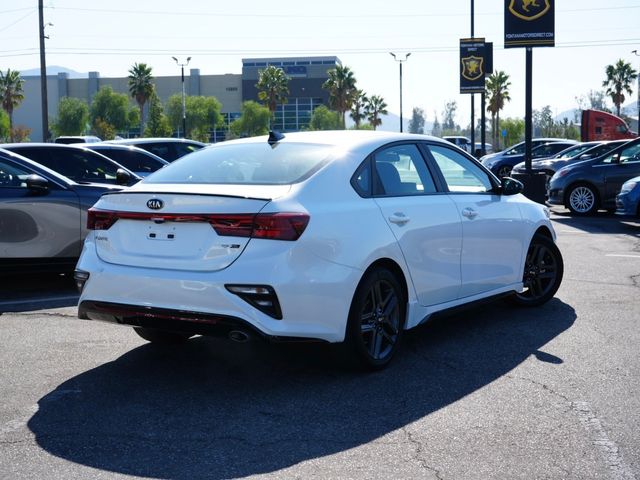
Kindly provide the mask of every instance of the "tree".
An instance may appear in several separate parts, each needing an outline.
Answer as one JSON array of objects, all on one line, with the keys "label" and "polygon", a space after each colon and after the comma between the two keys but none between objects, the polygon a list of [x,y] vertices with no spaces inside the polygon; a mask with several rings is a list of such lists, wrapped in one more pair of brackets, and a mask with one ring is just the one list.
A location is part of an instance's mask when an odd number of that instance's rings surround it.
[{"label": "tree", "polygon": [[164,113],[162,104],[154,89],[149,99],[149,115],[146,127],[144,131],[144,136],[151,137],[170,137],[173,131],[168,119]]},{"label": "tree", "polygon": [[442,135],[442,130],[438,118],[437,114],[434,110],[434,120],[432,128],[431,135],[439,137]]},{"label": "tree", "polygon": [[129,124],[129,101],[127,95],[114,92],[111,86],[104,86],[94,95],[90,109],[90,118],[92,127],[98,136],[105,140],[114,138],[116,132],[128,130]]},{"label": "tree", "polygon": [[355,124],[355,129],[359,129],[362,121],[366,118],[365,109],[368,102],[369,101],[364,91],[362,90],[357,90],[357,93],[352,104],[350,116]]},{"label": "tree", "polygon": [[[600,91],[590,90],[587,94],[575,98],[578,105],[579,110],[592,109],[604,111],[610,111],[606,104],[606,99],[607,95],[605,91]],[[575,119],[577,122],[580,118],[580,114],[578,111]]]},{"label": "tree", "polygon": [[519,142],[523,140],[524,137],[525,123],[523,119],[515,118],[506,118],[498,125],[498,129],[506,131],[506,134],[504,146],[506,148]]},{"label": "tree", "polygon": [[[223,124],[223,118],[220,113],[222,106],[220,102],[214,97],[210,96],[187,96],[185,100],[186,108],[186,128],[185,137],[192,138],[196,137],[208,141],[209,132],[219,126]],[[169,121],[174,130],[178,130],[182,121],[182,98],[181,94],[175,94],[170,97],[167,102],[166,108]]]},{"label": "tree", "polygon": [[9,116],[4,110],[0,110],[0,142],[5,142],[9,141],[10,133],[11,130],[9,124]]},{"label": "tree", "polygon": [[373,95],[369,100],[365,107],[365,113],[367,117],[368,123],[372,126],[374,130],[382,124],[382,120],[379,116],[387,114],[387,104],[381,96]]},{"label": "tree", "polygon": [[89,107],[85,102],[79,99],[71,97],[63,97],[60,101],[58,107],[58,115],[57,119],[52,125],[52,129],[56,136],[65,135],[80,135],[86,130],[89,119]]},{"label": "tree", "polygon": [[256,87],[258,90],[258,98],[263,101],[271,113],[271,117],[274,118],[277,104],[284,104],[288,102],[287,98],[289,94],[289,89],[288,84],[290,79],[285,73],[283,69],[270,65],[264,70],[259,70],[259,79]]},{"label": "tree", "polygon": [[485,87],[487,102],[486,109],[491,115],[491,120],[492,142],[497,151],[500,147],[500,137],[499,133],[500,119],[500,111],[503,109],[506,102],[510,101],[509,88],[511,84],[509,77],[504,71],[497,71],[488,76]]},{"label": "tree", "polygon": [[134,98],[139,107],[140,119],[140,132],[142,135],[144,122],[144,106],[154,92],[154,86],[152,82],[152,68],[147,66],[145,63],[135,63],[129,71],[128,81],[129,91],[132,98]]},{"label": "tree", "polygon": [[23,89],[24,81],[21,77],[19,71],[8,69],[5,75],[0,69],[0,99],[3,110],[7,113],[9,118],[10,140],[14,142],[13,125],[13,119],[12,117],[14,109],[24,100],[24,94]]},{"label": "tree", "polygon": [[339,113],[328,109],[325,105],[320,105],[313,110],[309,126],[309,130],[336,130],[342,128],[341,118]]},{"label": "tree", "polygon": [[632,68],[630,64],[621,59],[614,65],[607,65],[605,71],[607,79],[602,83],[606,90],[606,94],[610,96],[616,108],[616,114],[620,117],[620,109],[625,100],[624,93],[632,94],[631,86],[633,82],[637,77],[638,73]]},{"label": "tree", "polygon": [[241,116],[230,125],[230,130],[233,137],[249,137],[263,135],[267,134],[269,130],[269,124],[272,113],[268,108],[254,101],[245,101],[242,106]]},{"label": "tree", "polygon": [[539,110],[535,110],[532,112],[533,136],[552,137],[556,134],[555,129],[555,123],[551,109],[552,108],[548,105]]},{"label": "tree", "polygon": [[455,123],[455,119],[457,108],[457,101],[451,101],[446,103],[445,104],[445,109],[443,112],[443,122],[442,127],[444,131],[454,132],[459,129]]},{"label": "tree", "polygon": [[409,133],[424,134],[425,119],[424,110],[415,106],[412,111],[412,116],[408,126],[409,130]]},{"label": "tree", "polygon": [[345,115],[346,111],[350,110],[358,93],[356,86],[356,79],[353,72],[346,66],[338,65],[336,68],[328,71],[328,78],[322,86],[329,92],[329,104],[331,108],[339,113],[341,117],[341,125],[344,130],[346,127],[346,122]]}]

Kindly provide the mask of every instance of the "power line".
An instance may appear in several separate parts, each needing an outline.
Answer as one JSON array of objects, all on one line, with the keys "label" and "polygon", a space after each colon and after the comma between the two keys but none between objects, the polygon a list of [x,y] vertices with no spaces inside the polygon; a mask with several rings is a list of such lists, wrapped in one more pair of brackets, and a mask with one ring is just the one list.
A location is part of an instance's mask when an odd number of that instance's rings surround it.
[{"label": "power line", "polygon": [[2,28],[0,28],[0,32],[2,32],[6,30],[32,15],[32,14],[36,12],[35,8],[33,10],[6,26]]}]

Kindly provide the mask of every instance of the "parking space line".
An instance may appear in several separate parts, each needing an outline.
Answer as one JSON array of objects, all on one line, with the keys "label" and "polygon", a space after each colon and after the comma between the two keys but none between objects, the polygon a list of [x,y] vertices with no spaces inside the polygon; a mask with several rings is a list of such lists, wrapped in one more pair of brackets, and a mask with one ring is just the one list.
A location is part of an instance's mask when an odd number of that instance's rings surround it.
[{"label": "parking space line", "polygon": [[640,255],[624,254],[607,254],[604,256],[609,257],[614,257],[633,258],[639,258],[640,260]]}]

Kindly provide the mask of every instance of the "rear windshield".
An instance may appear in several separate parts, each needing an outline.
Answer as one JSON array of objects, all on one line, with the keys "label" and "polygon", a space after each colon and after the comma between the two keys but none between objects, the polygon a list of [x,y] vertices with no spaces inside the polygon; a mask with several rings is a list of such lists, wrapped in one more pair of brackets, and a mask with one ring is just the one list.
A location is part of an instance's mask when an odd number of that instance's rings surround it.
[{"label": "rear windshield", "polygon": [[323,145],[286,143],[270,146],[266,141],[262,143],[254,143],[222,145],[197,151],[161,169],[145,179],[143,183],[218,184],[283,185],[297,183],[307,179],[327,162],[333,146]]}]

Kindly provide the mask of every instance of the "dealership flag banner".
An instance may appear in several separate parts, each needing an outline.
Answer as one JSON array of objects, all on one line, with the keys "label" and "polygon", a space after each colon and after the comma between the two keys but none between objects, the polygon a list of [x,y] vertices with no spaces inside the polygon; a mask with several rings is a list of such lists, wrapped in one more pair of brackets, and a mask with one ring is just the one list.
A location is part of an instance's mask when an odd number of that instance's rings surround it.
[{"label": "dealership flag banner", "polygon": [[505,13],[504,44],[505,48],[555,46],[555,0],[505,0]]},{"label": "dealership flag banner", "polygon": [[485,70],[486,66],[485,53],[485,38],[470,38],[468,39],[460,39],[460,93],[483,93],[485,89]]}]

